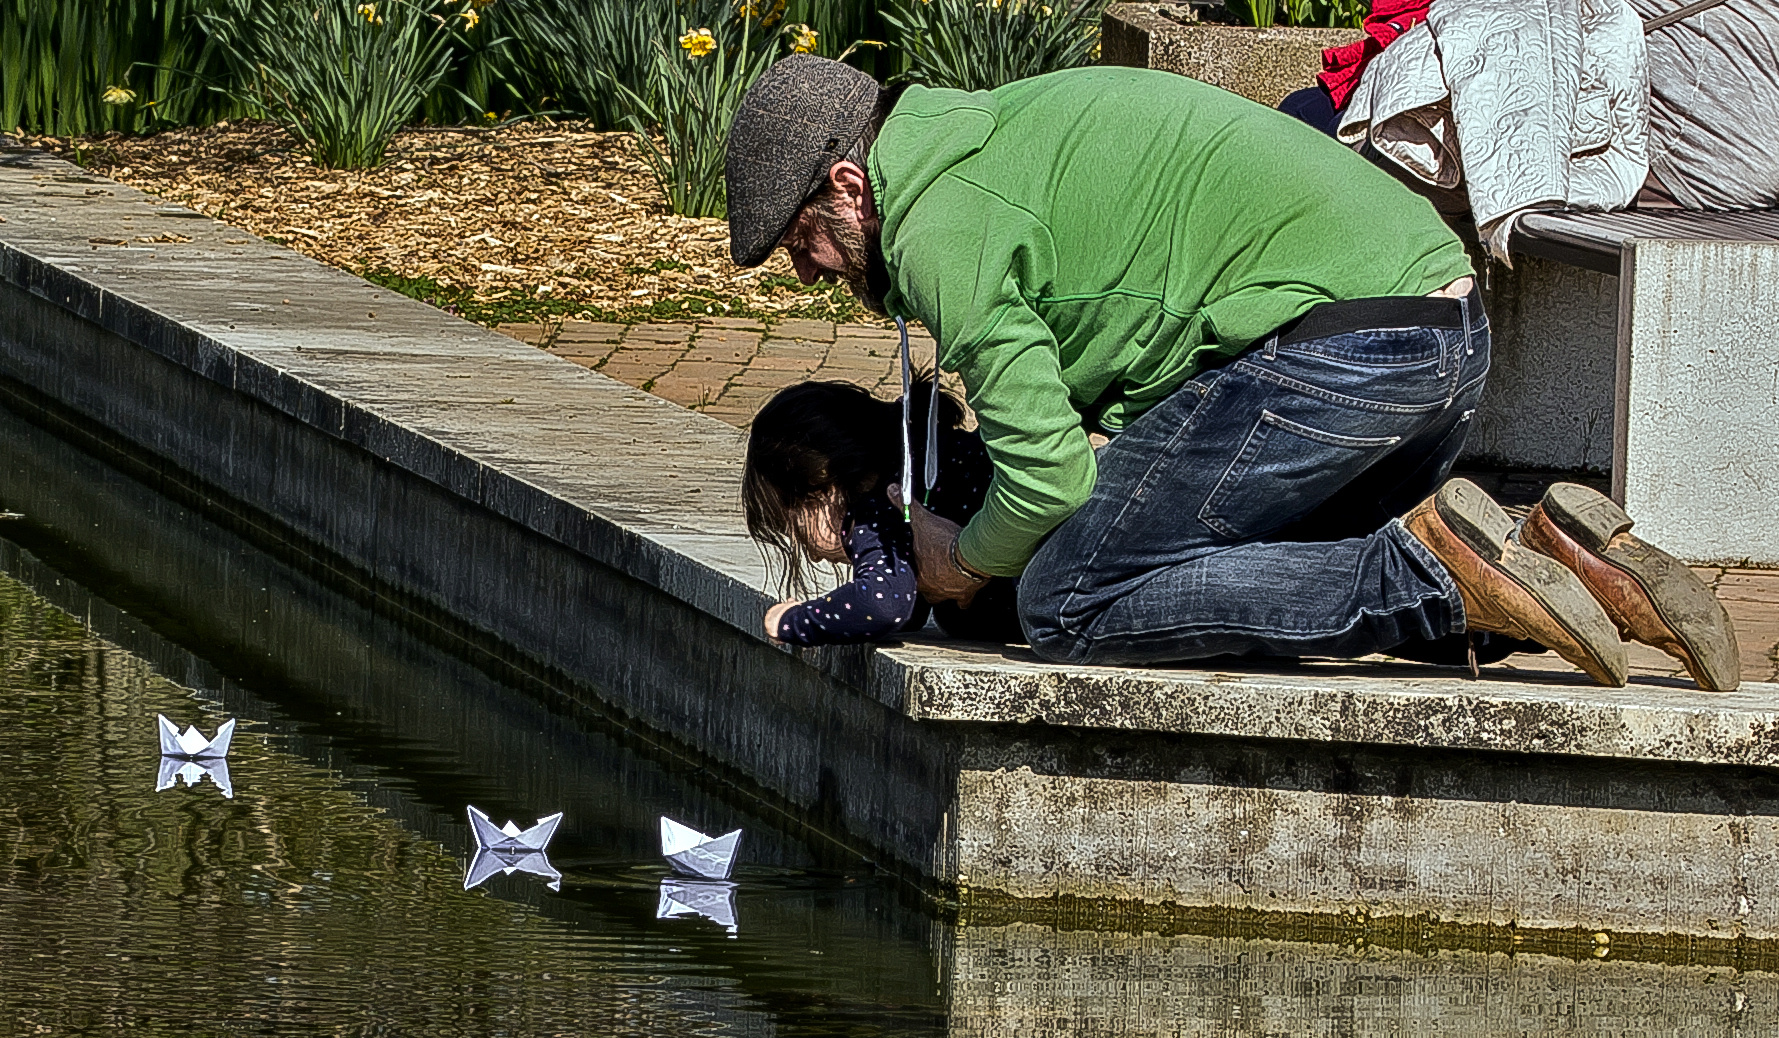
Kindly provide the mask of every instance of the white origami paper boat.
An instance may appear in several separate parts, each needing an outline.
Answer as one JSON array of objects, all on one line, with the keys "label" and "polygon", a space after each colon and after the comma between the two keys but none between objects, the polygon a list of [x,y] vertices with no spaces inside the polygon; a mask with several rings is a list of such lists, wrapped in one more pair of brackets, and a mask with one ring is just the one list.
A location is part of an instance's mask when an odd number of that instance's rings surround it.
[{"label": "white origami paper boat", "polygon": [[163,715],[157,714],[161,752],[163,756],[181,758],[189,760],[200,759],[222,758],[227,756],[236,722],[233,718],[223,723],[217,730],[214,738],[206,739],[195,726],[188,726],[182,734],[176,726]]},{"label": "white origami paper boat", "polygon": [[717,838],[710,837],[696,830],[661,815],[660,822],[662,853],[674,870],[685,875],[711,880],[724,880],[729,879],[742,830],[738,829]]},{"label": "white origami paper boat", "polygon": [[176,781],[183,780],[185,785],[195,787],[206,775],[214,783],[225,798],[232,798],[232,786],[226,759],[220,757],[192,760],[162,755],[157,779],[156,792],[162,791],[175,785]]},{"label": "white origami paper boat", "polygon": [[504,827],[496,827],[485,813],[472,805],[467,808],[478,846],[465,877],[464,886],[467,890],[485,881],[496,872],[507,874],[522,871],[548,878],[550,890],[560,890],[561,874],[549,862],[545,850],[564,815],[560,812],[542,818],[530,829],[522,830],[510,819]]},{"label": "white origami paper boat", "polygon": [[732,935],[738,931],[734,901],[735,884],[721,881],[688,880],[669,878],[660,883],[657,919],[696,916],[711,920]]}]

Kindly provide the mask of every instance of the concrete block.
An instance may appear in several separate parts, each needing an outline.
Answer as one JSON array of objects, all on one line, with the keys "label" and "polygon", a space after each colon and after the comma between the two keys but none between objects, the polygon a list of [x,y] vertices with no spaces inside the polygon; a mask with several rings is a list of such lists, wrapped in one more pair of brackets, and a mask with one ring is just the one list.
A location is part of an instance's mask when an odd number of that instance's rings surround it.
[{"label": "concrete block", "polygon": [[[1030,899],[1108,896],[1081,879],[1114,876],[1116,888],[1156,903],[1178,902],[1242,911],[1422,916],[1506,927],[1561,929],[1584,917],[1592,928],[1627,933],[1683,933],[1698,937],[1779,933],[1779,882],[1763,864],[1779,847],[1779,822],[1770,816],[1727,818],[1724,804],[1689,810],[1658,801],[1640,809],[1616,804],[1551,804],[1546,798],[1517,796],[1500,786],[1463,795],[1457,789],[1369,793],[1283,786],[1277,778],[1248,786],[1220,781],[1100,779],[1058,775],[1027,767],[993,772],[966,771],[959,782],[959,884]],[[1630,844],[1628,833],[1660,837]]]},{"label": "concrete block", "polygon": [[1622,260],[1618,383],[1619,421],[1615,437],[1614,491],[1638,523],[1639,533],[1691,562],[1779,566],[1779,292],[1779,243],[1638,240],[1628,243]]},{"label": "concrete block", "polygon": [[1494,267],[1485,282],[1484,305],[1491,321],[1492,363],[1486,390],[1464,450],[1464,463],[1603,474],[1612,464],[1618,278],[1532,256],[1516,256],[1514,268]]},{"label": "concrete block", "polygon": [[1207,82],[1274,108],[1291,91],[1314,85],[1316,74],[1322,70],[1322,49],[1340,46],[1363,37],[1359,30],[1282,27],[1264,29],[1199,23],[1186,16],[1187,8],[1165,3],[1115,3],[1106,8],[1101,27],[1102,64],[1165,70]]}]

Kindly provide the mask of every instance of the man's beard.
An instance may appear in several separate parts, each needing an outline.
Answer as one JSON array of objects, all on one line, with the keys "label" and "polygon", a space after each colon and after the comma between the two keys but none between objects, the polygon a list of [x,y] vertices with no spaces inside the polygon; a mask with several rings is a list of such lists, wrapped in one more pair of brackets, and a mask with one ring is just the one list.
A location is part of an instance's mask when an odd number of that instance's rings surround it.
[{"label": "man's beard", "polygon": [[836,210],[831,196],[814,201],[815,212],[842,256],[843,266],[837,275],[838,282],[846,285],[858,301],[869,310],[881,316],[888,316],[884,301],[892,286],[881,247],[881,223],[875,219],[866,220],[862,226],[844,218]]}]

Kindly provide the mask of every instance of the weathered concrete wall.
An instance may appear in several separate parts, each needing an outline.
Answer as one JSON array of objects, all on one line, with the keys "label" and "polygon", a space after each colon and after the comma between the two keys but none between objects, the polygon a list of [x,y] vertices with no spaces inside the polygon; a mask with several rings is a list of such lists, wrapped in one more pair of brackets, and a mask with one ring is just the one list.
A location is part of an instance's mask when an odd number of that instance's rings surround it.
[{"label": "weathered concrete wall", "polygon": [[[1779,821],[1764,803],[1779,788],[1765,776],[1742,775],[1680,791],[1668,785],[1680,776],[1663,768],[1624,768],[1608,783],[1601,774],[1471,759],[1461,775],[1432,760],[1337,751],[1328,759],[1291,759],[1242,745],[1202,744],[1192,763],[1165,759],[1155,748],[1133,741],[1114,765],[1052,753],[1021,768],[965,772],[960,780],[960,872],[966,884],[1025,898],[1093,895],[1080,877],[1102,877],[1099,894],[1258,912],[1369,913],[1388,903],[1390,913],[1525,928],[1565,928],[1584,918],[1591,927],[1625,933],[1689,933],[1704,937],[1779,932],[1779,882],[1764,865],[1779,853]],[[1751,793],[1763,803],[1745,815]],[[1155,778],[1139,781],[1142,764]]]},{"label": "weathered concrete wall", "polygon": [[1316,74],[1322,70],[1322,51],[1361,38],[1360,30],[1283,27],[1264,29],[1183,22],[1174,4],[1112,4],[1103,15],[1101,31],[1101,64],[1157,69],[1189,76],[1274,107],[1290,92],[1314,85]]},{"label": "weathered concrete wall", "polygon": [[1501,466],[1598,473],[1607,471],[1612,463],[1617,345],[1618,278],[1532,256],[1516,256],[1514,268],[1494,265],[1485,281],[1485,307],[1491,320],[1493,356],[1488,386],[1465,449],[1465,461]]},{"label": "weathered concrete wall", "polygon": [[[1204,907],[1364,905],[1373,916],[1438,910],[1458,920],[1628,926],[1644,932],[1779,938],[1779,899],[1763,896],[1779,715],[1779,687],[1753,685],[1721,696],[1649,681],[1621,691],[1578,686],[1573,675],[1490,672],[1477,682],[1431,670],[1366,664],[1148,669],[1046,667],[1019,651],[933,643],[795,652],[768,644],[756,625],[772,594],[738,512],[739,436],[731,429],[558,359],[46,158],[13,153],[0,165],[0,386],[44,420],[107,442],[189,497],[302,547],[323,568],[553,673],[835,835],[940,885],[1045,897],[1054,893]],[[1642,864],[1641,883],[1621,886],[1624,905],[1608,904],[1585,864],[1604,855]],[[164,238],[180,241],[119,248],[98,242]]]},{"label": "weathered concrete wall", "polygon": [[1640,532],[1680,556],[1696,561],[1779,566],[1779,243],[1636,240],[1628,244],[1622,297],[1618,387],[1621,419],[1615,442],[1614,489],[1638,521]]}]

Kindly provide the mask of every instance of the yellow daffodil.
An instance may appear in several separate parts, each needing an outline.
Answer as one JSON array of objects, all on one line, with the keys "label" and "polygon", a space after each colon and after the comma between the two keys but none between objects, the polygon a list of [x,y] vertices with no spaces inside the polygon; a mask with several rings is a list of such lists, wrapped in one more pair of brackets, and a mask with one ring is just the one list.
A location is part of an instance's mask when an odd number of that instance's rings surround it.
[{"label": "yellow daffodil", "polygon": [[679,45],[688,52],[688,60],[700,58],[710,53],[716,49],[716,42],[712,33],[708,28],[700,28],[691,31],[679,38]]},{"label": "yellow daffodil", "polygon": [[798,23],[789,27],[792,31],[792,50],[796,53],[813,53],[817,47],[819,42],[819,33],[807,24]]},{"label": "yellow daffodil", "polygon": [[480,16],[472,5],[459,12],[459,17],[463,19],[465,23],[464,27],[466,31],[474,28],[479,24]]},{"label": "yellow daffodil", "polygon": [[470,0],[473,9],[480,10],[492,5],[496,0]]},{"label": "yellow daffodil", "polygon": [[376,9],[374,4],[365,3],[357,6],[356,13],[364,18],[368,23],[376,21]]},{"label": "yellow daffodil", "polygon": [[101,99],[103,103],[111,105],[126,105],[134,102],[137,93],[125,87],[110,86],[103,93]]}]

